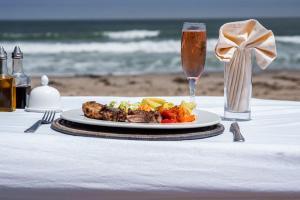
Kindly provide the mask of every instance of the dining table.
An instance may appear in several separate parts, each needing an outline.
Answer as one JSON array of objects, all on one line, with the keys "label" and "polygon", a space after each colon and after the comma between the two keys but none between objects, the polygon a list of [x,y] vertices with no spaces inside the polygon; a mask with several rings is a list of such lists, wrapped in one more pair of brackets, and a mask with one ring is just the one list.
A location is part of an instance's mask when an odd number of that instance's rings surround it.
[{"label": "dining table", "polygon": [[[251,98],[251,120],[238,122],[241,132],[245,138],[245,142],[233,142],[233,134],[229,131],[232,121],[221,120],[225,128],[224,132],[218,136],[202,139],[175,141],[151,141],[101,138],[74,136],[61,133],[51,129],[50,124],[42,125],[35,133],[24,133],[24,130],[43,117],[43,113],[27,112],[22,109],[18,109],[14,112],[0,112],[0,200],[51,200],[69,200],[120,199],[124,200],[165,199],[221,199],[300,199],[300,102],[294,101],[271,100]],[[127,101],[134,102],[139,101],[144,97],[92,96],[62,96],[61,101],[63,111],[80,108],[85,101],[96,101],[102,103],[107,103],[111,101]],[[197,96],[195,100],[199,109],[210,111],[222,116],[224,111],[224,98],[217,96]],[[189,100],[187,96],[161,97],[178,105],[183,100]],[[173,130],[164,130],[171,135]],[[57,113],[55,117],[59,118],[61,114]]]}]

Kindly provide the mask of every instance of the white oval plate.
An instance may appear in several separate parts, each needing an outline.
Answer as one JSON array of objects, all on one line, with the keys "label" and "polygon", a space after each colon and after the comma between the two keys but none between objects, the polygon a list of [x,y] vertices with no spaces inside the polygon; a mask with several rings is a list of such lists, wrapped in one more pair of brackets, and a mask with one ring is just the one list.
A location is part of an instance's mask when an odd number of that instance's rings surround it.
[{"label": "white oval plate", "polygon": [[184,123],[160,124],[162,123],[136,123],[120,122],[116,122],[100,120],[92,119],[85,117],[81,109],[74,109],[76,110],[71,110],[61,113],[61,118],[69,121],[83,124],[92,125],[104,126],[108,127],[127,128],[153,129],[176,129],[197,128],[204,127],[213,125],[218,124],[221,120],[221,119],[217,114],[210,112],[202,110],[197,110],[194,112],[197,116],[196,120],[194,122]]},{"label": "white oval plate", "polygon": [[62,112],[62,109],[58,108],[35,108],[25,107],[25,111],[30,112],[34,112],[43,113],[47,111],[55,111],[57,113]]}]

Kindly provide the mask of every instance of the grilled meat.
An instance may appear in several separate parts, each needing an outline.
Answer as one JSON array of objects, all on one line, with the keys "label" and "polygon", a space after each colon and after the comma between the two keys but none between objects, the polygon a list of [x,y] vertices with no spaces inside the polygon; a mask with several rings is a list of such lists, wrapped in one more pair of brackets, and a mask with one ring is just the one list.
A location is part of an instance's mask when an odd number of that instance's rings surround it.
[{"label": "grilled meat", "polygon": [[103,120],[111,121],[126,122],[124,121],[139,123],[160,123],[161,119],[161,116],[159,112],[155,111],[148,111],[150,112],[139,110],[129,110],[127,114],[123,111],[121,109],[113,108],[109,108],[108,106],[104,105],[101,104],[94,101],[90,101],[85,103],[82,105],[82,110],[85,116],[89,118]]},{"label": "grilled meat", "polygon": [[136,111],[129,110],[128,113],[127,118],[128,122],[143,123],[159,123],[161,121],[161,117],[159,112],[155,111],[148,111],[150,112],[139,110],[134,110]]},{"label": "grilled meat", "polygon": [[90,101],[85,103],[82,105],[82,111],[83,111],[85,116],[89,118],[99,119],[101,118],[100,113],[101,110],[103,109],[104,105],[97,103],[94,101]]},{"label": "grilled meat", "polygon": [[119,109],[111,108],[110,108],[105,105],[100,104],[95,102],[96,101],[91,101],[87,102],[82,105],[82,109],[84,113],[85,116],[89,118],[104,120],[111,121],[118,121],[122,122],[126,121],[126,116],[127,116],[125,112]]}]

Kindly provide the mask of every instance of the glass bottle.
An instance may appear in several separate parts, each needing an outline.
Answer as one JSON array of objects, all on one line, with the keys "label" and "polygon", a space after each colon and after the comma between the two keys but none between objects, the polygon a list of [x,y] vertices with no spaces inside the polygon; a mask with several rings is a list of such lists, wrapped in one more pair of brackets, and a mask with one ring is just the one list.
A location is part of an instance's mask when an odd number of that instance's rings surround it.
[{"label": "glass bottle", "polygon": [[14,77],[13,77],[8,74],[7,61],[7,54],[2,46],[1,48],[0,46],[0,111],[9,112],[14,111],[16,108],[16,88],[15,81]]},{"label": "glass bottle", "polygon": [[25,74],[23,70],[23,54],[18,46],[17,45],[12,53],[12,75],[16,80],[16,108],[23,109],[25,108],[28,102],[30,92],[31,88],[31,81],[30,77]]}]

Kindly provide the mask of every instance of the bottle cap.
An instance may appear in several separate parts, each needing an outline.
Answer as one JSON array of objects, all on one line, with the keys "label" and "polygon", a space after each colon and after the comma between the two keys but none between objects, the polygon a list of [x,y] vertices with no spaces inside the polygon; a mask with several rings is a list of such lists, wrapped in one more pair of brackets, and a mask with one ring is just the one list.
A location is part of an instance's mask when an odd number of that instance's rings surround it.
[{"label": "bottle cap", "polygon": [[3,47],[1,45],[0,50],[0,60],[6,60],[7,58],[7,54]]},{"label": "bottle cap", "polygon": [[22,51],[21,51],[19,46],[15,46],[14,51],[12,53],[12,59],[19,59],[23,58],[23,54]]}]

